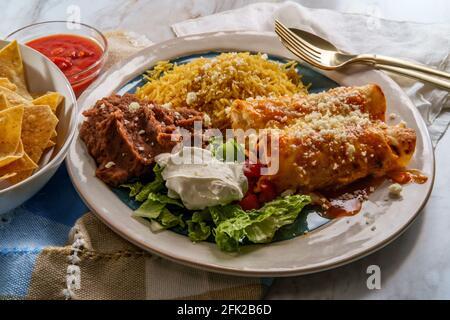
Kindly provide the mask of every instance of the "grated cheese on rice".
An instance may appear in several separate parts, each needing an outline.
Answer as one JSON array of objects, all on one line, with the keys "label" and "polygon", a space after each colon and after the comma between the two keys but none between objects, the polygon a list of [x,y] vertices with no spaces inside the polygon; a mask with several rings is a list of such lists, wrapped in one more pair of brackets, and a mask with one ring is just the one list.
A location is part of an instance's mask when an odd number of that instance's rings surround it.
[{"label": "grated cheese on rice", "polygon": [[279,96],[296,94],[307,94],[306,88],[301,81],[300,77],[295,69],[296,65],[294,61],[283,64],[267,60],[267,54],[233,53],[223,53],[212,59],[204,58],[198,58],[189,63],[180,65],[173,64],[167,61],[161,61],[145,76],[148,81],[145,85],[138,89],[136,93],[139,98],[162,104],[170,103],[174,107],[189,107],[207,113],[211,119],[213,127],[224,128],[229,127],[229,119],[226,110],[235,99],[244,99],[257,96],[265,97],[270,95]]}]

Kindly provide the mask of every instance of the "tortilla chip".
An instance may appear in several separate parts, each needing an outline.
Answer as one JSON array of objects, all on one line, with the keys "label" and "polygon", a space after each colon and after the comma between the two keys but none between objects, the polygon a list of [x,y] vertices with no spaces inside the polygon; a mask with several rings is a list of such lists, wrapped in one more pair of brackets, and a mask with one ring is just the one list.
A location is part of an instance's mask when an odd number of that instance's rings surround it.
[{"label": "tortilla chip", "polygon": [[12,91],[5,87],[0,86],[0,94],[3,94],[8,101],[11,106],[21,105],[21,104],[25,105],[30,104],[30,101],[25,99],[20,95],[14,91]]},{"label": "tortilla chip", "polygon": [[22,171],[11,177],[7,179],[10,184],[13,185],[18,183],[26,179],[32,175],[34,171],[35,170],[28,170],[26,171]]},{"label": "tortilla chip", "polygon": [[36,168],[38,168],[38,165],[34,162],[33,162],[29,156],[25,153],[23,158],[11,164],[11,165],[15,164],[16,165],[12,169],[16,171],[17,174],[7,179],[10,183],[15,184],[31,176]]},{"label": "tortilla chip", "polygon": [[21,154],[17,154],[18,149],[20,153],[20,144],[22,125],[23,121],[22,120],[24,113],[24,106],[15,106],[2,111],[0,111],[0,166],[3,166],[21,157],[23,153],[23,149]]},{"label": "tortilla chip", "polygon": [[25,77],[25,73],[20,51],[17,41],[13,41],[0,50],[0,77],[4,77],[8,78],[11,82],[17,86],[17,93],[26,99],[30,100],[32,99],[27,89]]},{"label": "tortilla chip", "polygon": [[4,87],[12,91],[16,91],[17,90],[17,86],[11,82],[10,81],[9,79],[4,77],[0,77],[0,86]]},{"label": "tortilla chip", "polygon": [[0,182],[4,180],[8,179],[16,175],[18,173],[13,172],[15,173],[9,173],[2,176],[0,176]]},{"label": "tortilla chip", "polygon": [[23,153],[23,156],[19,159],[11,163],[6,166],[0,168],[0,181],[4,180],[8,180],[9,183],[14,184],[19,182],[25,179],[30,176],[37,167],[38,167],[36,163],[31,160],[29,156],[25,153]]},{"label": "tortilla chip", "polygon": [[21,141],[20,139],[19,144],[14,154],[11,155],[2,159],[0,159],[0,168],[6,166],[14,161],[15,161],[23,157],[24,153],[24,149]]},{"label": "tortilla chip", "polygon": [[56,143],[54,141],[50,140],[49,141],[47,144],[46,148],[50,148],[54,146],[55,146]]},{"label": "tortilla chip", "polygon": [[55,130],[52,132],[51,139],[49,142],[47,147],[52,147],[56,144],[54,140],[57,136],[57,131]]},{"label": "tortilla chip", "polygon": [[47,146],[52,134],[55,129],[58,122],[58,118],[54,114],[49,106],[36,105],[24,106],[23,122],[22,125],[22,134],[21,136],[25,151],[34,162],[38,163],[44,150]]},{"label": "tortilla chip", "polygon": [[50,106],[50,107],[55,114],[59,105],[60,105],[64,98],[62,95],[57,92],[50,92],[37,98],[31,102],[35,105],[46,105]]},{"label": "tortilla chip", "polygon": [[3,93],[0,93],[0,111],[4,110],[10,107],[11,106],[10,104]]},{"label": "tortilla chip", "polygon": [[0,168],[0,176],[4,176],[12,173],[21,174],[25,172],[31,171],[31,172],[38,167],[36,163],[31,160],[29,156],[25,153],[24,153],[22,157],[19,159],[11,163],[6,166]]},{"label": "tortilla chip", "polygon": [[29,170],[27,171],[23,171],[19,173],[18,173],[11,177],[7,179],[10,184],[13,185],[18,183],[26,179],[32,175],[33,171],[34,170]]}]

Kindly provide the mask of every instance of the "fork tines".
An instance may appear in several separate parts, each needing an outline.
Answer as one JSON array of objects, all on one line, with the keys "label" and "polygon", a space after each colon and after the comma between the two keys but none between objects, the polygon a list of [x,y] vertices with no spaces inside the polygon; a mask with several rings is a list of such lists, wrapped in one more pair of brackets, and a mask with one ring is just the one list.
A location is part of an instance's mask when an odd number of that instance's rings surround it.
[{"label": "fork tines", "polygon": [[321,53],[313,48],[308,43],[291,31],[279,21],[275,19],[275,31],[282,41],[285,46],[294,54],[304,60],[310,63],[315,64],[320,63],[320,57]]}]

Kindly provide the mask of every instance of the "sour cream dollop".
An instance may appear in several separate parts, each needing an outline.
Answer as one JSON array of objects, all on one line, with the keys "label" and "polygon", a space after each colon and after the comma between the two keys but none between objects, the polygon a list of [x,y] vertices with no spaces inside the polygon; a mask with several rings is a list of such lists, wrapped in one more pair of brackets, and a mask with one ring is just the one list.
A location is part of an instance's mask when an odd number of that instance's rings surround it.
[{"label": "sour cream dollop", "polygon": [[181,199],[186,208],[192,210],[200,210],[210,206],[221,205],[225,205],[233,201],[242,199],[248,187],[248,183],[243,171],[243,164],[235,162],[224,162],[215,158],[212,153],[208,150],[195,147],[184,147],[177,152],[160,154],[155,159],[158,164],[163,167],[162,176],[166,183],[169,197]]}]

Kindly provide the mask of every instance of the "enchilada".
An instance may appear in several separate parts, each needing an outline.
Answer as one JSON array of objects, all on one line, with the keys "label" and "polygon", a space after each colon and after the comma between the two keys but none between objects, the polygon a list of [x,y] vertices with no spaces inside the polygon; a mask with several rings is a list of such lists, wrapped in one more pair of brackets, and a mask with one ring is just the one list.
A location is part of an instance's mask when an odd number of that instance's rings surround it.
[{"label": "enchilada", "polygon": [[[383,176],[391,171],[400,169],[407,165],[414,151],[416,138],[414,130],[408,128],[402,123],[395,126],[388,126],[384,121],[386,106],[385,98],[380,88],[374,84],[361,87],[340,87],[323,93],[302,97],[263,98],[236,102],[232,107],[230,115],[234,129],[267,128],[269,135],[278,137],[279,144],[277,148],[279,162],[277,173],[269,175],[262,176],[258,183],[271,182],[279,193],[289,189],[305,192],[326,188],[343,186],[367,176]],[[259,154],[273,154],[273,150],[267,150]],[[270,146],[260,145],[259,148],[270,148]],[[266,163],[272,161],[266,159]]]},{"label": "enchilada", "polygon": [[356,110],[368,114],[371,120],[384,120],[386,111],[386,101],[383,93],[380,87],[374,84],[370,84],[360,87],[338,87],[325,92],[307,95],[296,95],[278,97],[250,98],[246,100],[235,100],[230,109],[229,115],[231,119],[233,130],[238,128],[245,129],[251,128],[256,129],[261,129],[270,127],[275,128],[281,128],[289,125],[308,114],[314,112],[318,112],[324,114],[330,113],[335,115],[339,114],[343,115],[347,115]]}]

